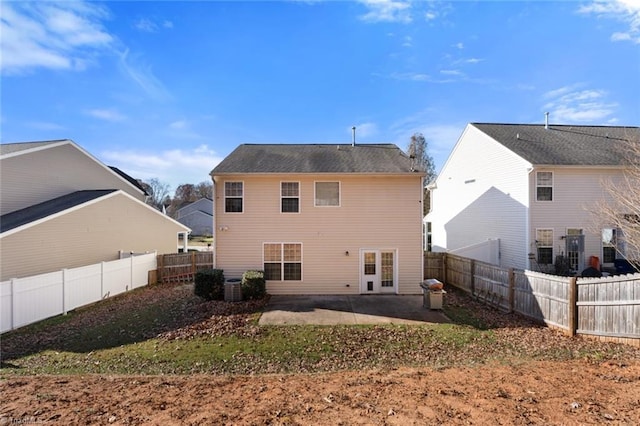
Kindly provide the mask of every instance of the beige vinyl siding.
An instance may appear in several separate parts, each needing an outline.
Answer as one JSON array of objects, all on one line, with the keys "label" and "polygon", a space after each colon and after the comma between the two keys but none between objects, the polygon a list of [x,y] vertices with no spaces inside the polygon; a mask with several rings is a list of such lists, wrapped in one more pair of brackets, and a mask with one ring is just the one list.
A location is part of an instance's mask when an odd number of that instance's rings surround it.
[{"label": "beige vinyl siding", "polygon": [[[225,277],[239,277],[247,269],[263,269],[263,242],[302,242],[302,269],[303,281],[268,282],[268,291],[272,294],[358,294],[360,290],[359,281],[359,249],[396,249],[398,259],[398,293],[418,293],[422,278],[421,201],[421,176],[275,175],[249,176],[243,175],[225,178],[216,176],[215,212],[216,220],[216,266],[224,270]],[[314,185],[315,181],[340,181],[340,207],[314,207]],[[224,180],[244,182],[244,213],[224,214]],[[280,212],[280,181],[300,181],[300,214],[293,214]]]},{"label": "beige vinyl siding", "polygon": [[128,197],[120,192],[58,217],[4,237],[0,238],[1,266],[1,280],[16,278],[117,259],[120,251],[173,253],[177,252],[177,234],[187,230],[141,203]]},{"label": "beige vinyl siding", "polygon": [[524,240],[524,231],[527,227],[528,185],[528,170],[530,164],[473,126],[468,124],[436,181],[437,188],[432,191],[432,212],[427,215],[426,220],[432,223],[432,251],[454,250],[485,242],[489,239],[500,239],[501,266],[524,268],[527,257],[526,244]]},{"label": "beige vinyl siding", "polygon": [[0,165],[0,190],[2,194],[2,202],[0,206],[0,214],[4,214],[34,205],[61,196],[80,190],[103,189],[120,189],[128,193],[137,199],[144,201],[144,194],[112,171],[89,156],[70,143],[3,159]]},{"label": "beige vinyl siding", "polygon": [[[535,201],[535,172],[531,174],[529,185],[530,185],[532,197],[530,214],[531,218],[530,229],[531,235],[535,235],[535,228],[553,228],[554,234],[553,256],[555,261],[555,256],[565,253],[565,242],[561,237],[566,235],[568,227],[582,229],[585,236],[585,265],[592,254],[602,259],[601,229],[605,227],[612,227],[607,223],[602,223],[598,218],[598,203],[603,201],[610,200],[610,196],[603,187],[603,182],[607,180],[615,181],[622,178],[622,170],[607,168],[551,167],[544,168],[540,167],[535,171],[553,171],[553,201]],[[535,252],[534,238],[532,238],[532,252]]]}]

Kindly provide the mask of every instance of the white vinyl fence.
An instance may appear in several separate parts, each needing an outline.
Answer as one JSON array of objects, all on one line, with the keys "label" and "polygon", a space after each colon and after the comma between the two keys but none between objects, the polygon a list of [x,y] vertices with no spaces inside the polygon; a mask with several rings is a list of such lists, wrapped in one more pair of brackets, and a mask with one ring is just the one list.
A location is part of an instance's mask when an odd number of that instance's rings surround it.
[{"label": "white vinyl fence", "polygon": [[148,284],[148,271],[157,269],[156,252],[77,268],[23,278],[18,278],[0,283],[0,332],[8,331],[61,314],[65,314],[69,311]]}]

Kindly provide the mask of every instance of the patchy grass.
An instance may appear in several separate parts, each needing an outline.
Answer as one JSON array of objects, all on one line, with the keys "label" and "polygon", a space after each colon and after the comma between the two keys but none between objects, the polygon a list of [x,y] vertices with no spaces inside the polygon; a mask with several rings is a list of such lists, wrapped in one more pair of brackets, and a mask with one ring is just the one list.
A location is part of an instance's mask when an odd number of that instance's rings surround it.
[{"label": "patchy grass", "polygon": [[533,360],[555,360],[584,359],[597,361],[640,356],[640,350],[625,346],[567,337],[513,315],[505,315],[473,301],[464,294],[448,289],[445,311],[454,324],[427,324],[423,325],[261,326],[257,324],[261,311],[268,299],[243,303],[207,302],[194,296],[192,285],[175,286],[161,285],[137,290],[75,312],[2,335],[2,374],[184,374],[197,373],[236,374],[289,373],[369,369],[382,367],[421,366],[443,367],[498,362],[517,364]]}]

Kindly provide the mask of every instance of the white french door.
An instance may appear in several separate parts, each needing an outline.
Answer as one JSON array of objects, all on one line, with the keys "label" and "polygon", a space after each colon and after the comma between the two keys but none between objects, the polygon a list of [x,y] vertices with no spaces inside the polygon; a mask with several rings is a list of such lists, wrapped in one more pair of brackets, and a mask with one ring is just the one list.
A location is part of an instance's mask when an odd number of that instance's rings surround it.
[{"label": "white french door", "polygon": [[364,294],[371,293],[392,293],[396,292],[396,254],[395,250],[362,249],[360,259],[360,292]]}]

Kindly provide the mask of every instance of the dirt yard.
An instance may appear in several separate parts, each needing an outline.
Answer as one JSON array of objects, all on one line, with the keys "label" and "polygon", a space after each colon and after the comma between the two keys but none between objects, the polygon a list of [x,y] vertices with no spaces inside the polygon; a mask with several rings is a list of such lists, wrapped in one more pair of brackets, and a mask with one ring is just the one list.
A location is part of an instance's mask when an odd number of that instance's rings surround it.
[{"label": "dirt yard", "polygon": [[[98,425],[342,425],[507,424],[511,425],[640,424],[640,351],[630,348],[611,351],[611,345],[564,337],[548,329],[531,325],[520,319],[483,308],[469,298],[449,292],[448,304],[466,308],[491,325],[496,340],[489,346],[500,352],[510,347],[511,355],[506,357],[482,356],[477,351],[491,352],[488,347],[477,342],[440,355],[450,360],[446,368],[424,363],[418,353],[410,356],[411,364],[383,363],[381,368],[348,354],[334,354],[323,363],[324,372],[310,367],[296,374],[204,374],[180,375],[166,374],[130,375],[118,374],[34,375],[39,368],[63,368],[67,364],[84,363],[82,371],[92,372],[93,354],[80,349],[70,358],[56,358],[57,351],[73,351],[62,343],[79,339],[78,333],[118,320],[118,315],[140,311],[140,306],[151,306],[155,312],[169,312],[176,323],[170,333],[145,325],[141,329],[177,345],[196,341],[205,330],[210,336],[227,335],[227,324],[246,323],[243,316],[231,315],[224,303],[199,301],[188,287],[156,287],[141,290],[88,309],[63,322],[21,334],[3,336],[2,352],[8,355],[0,375],[0,425],[25,424]],[[358,345],[378,345],[382,348],[390,342],[373,342],[374,334],[355,328],[343,338],[356,341]],[[550,355],[531,362],[527,355],[539,351]],[[150,337],[142,334],[133,340],[140,344]],[[346,367],[332,369],[330,363],[344,362]],[[171,299],[185,302],[172,310]],[[396,365],[426,365],[422,367],[393,367]],[[117,346],[103,351],[118,351]],[[250,331],[257,326],[244,325]]]},{"label": "dirt yard", "polygon": [[589,363],[582,361],[565,362],[538,362],[517,366],[481,366],[476,368],[428,369],[401,369],[385,371],[349,372],[303,375],[244,376],[70,376],[16,377],[1,381],[0,388],[3,396],[0,425],[34,423],[76,425],[82,424],[155,425],[185,424],[190,425],[288,425],[307,424],[336,425],[367,424],[371,425],[458,424],[640,424],[640,363]]}]

